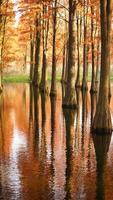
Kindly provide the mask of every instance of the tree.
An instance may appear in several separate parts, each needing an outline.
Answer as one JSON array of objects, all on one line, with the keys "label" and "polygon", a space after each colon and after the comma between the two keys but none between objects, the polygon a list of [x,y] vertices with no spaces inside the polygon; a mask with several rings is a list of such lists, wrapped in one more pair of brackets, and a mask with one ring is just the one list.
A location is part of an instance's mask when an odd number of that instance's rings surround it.
[{"label": "tree", "polygon": [[84,0],[83,14],[84,18],[84,38],[83,53],[83,73],[82,88],[81,87],[82,91],[84,91],[88,89],[87,82],[87,70],[86,66],[87,62],[86,58],[88,57],[86,57],[87,53],[86,55],[87,51],[86,52],[87,48],[86,44],[87,30],[87,15],[86,15],[88,11],[88,8],[86,6],[86,2],[87,4],[86,0]]},{"label": "tree", "polygon": [[49,7],[50,6],[44,5],[43,6],[43,27],[42,31],[43,47],[43,51],[42,55],[43,53],[42,60],[42,70],[41,81],[40,85],[41,91],[45,93],[46,92],[48,91],[47,82],[47,44],[48,40],[49,24],[49,15],[47,19],[45,19],[45,15],[47,15],[47,11]]},{"label": "tree", "polygon": [[30,79],[32,82],[33,78],[33,71],[34,65],[33,63],[34,59],[34,39],[33,35],[34,37],[34,33],[31,26],[30,28]]},{"label": "tree", "polygon": [[50,95],[53,96],[57,95],[56,94],[56,31],[57,17],[57,0],[55,0],[53,11],[53,42],[52,57],[52,73],[51,88]]},{"label": "tree", "polygon": [[76,1],[70,0],[69,1],[69,36],[68,36],[69,38],[68,43],[69,41],[68,46],[68,68],[67,79],[67,83],[65,92],[65,96],[63,102],[63,107],[66,108],[71,108],[75,109],[76,108],[76,104],[75,87],[75,38],[74,23],[75,15],[76,5]]},{"label": "tree", "polygon": [[110,112],[109,101],[108,94],[109,96],[109,84],[110,66],[110,53],[109,55],[110,49],[110,43],[111,27],[111,23],[112,17],[111,19],[112,9],[112,0],[100,0],[100,9],[101,27],[101,67],[100,80],[99,97],[97,105],[96,112],[93,123],[93,130],[99,132],[103,131],[104,132],[111,132],[112,128],[111,116]]},{"label": "tree", "polygon": [[35,50],[35,59],[34,74],[33,81],[34,85],[39,87],[40,81],[40,68],[39,70],[40,62],[40,54],[41,40],[41,33],[40,29],[41,25],[41,14],[39,13],[37,13],[36,22],[36,35]]},{"label": "tree", "polygon": [[[6,21],[6,17],[7,17],[5,12],[3,17],[2,11],[1,13],[0,16],[0,41],[1,39],[0,44],[0,93],[2,90],[3,85],[2,87],[2,82],[3,68],[3,55],[4,45],[5,35]],[[5,10],[7,10],[8,6],[8,1],[6,1],[5,4]],[[2,4],[3,3],[2,0],[0,2],[0,12],[1,10]]]}]

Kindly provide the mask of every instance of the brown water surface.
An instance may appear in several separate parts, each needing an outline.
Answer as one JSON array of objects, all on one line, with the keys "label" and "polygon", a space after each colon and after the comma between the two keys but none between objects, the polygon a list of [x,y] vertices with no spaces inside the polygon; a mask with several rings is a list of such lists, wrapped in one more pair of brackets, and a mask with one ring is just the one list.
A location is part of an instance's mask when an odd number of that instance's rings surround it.
[{"label": "brown water surface", "polygon": [[[95,109],[97,97],[95,96],[91,98],[89,93],[81,94],[81,91],[77,91],[77,95],[78,109],[75,111],[62,110],[62,97],[61,88],[59,85],[57,98],[52,98],[39,94],[38,90],[34,89],[27,84],[8,84],[4,86],[4,91],[0,98],[0,199],[7,200],[77,200],[113,200],[113,139],[112,135],[103,136],[99,135],[99,136],[92,135],[90,129]],[[113,108],[113,99],[111,99],[111,112]]]}]

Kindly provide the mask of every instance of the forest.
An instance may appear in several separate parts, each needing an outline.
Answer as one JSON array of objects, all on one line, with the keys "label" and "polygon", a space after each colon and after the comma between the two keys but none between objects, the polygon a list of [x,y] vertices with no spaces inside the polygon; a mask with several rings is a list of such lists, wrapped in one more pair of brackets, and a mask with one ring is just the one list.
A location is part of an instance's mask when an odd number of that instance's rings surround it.
[{"label": "forest", "polygon": [[[32,0],[0,0],[0,133],[0,177],[1,187],[6,193],[2,192],[0,198],[11,199],[32,199],[36,200],[51,199],[60,200],[67,199],[92,199],[103,200],[112,199],[112,195],[108,194],[105,189],[108,182],[108,191],[111,191],[110,182],[109,177],[105,183],[104,177],[107,169],[107,155],[111,156],[112,148],[113,112],[112,96],[113,76],[113,0],[44,0],[40,1]],[[8,167],[8,177],[12,173],[10,169],[11,165],[8,157],[14,154],[10,154],[10,149],[16,134],[19,136],[15,140],[21,143],[15,143],[15,147],[19,151],[14,158],[15,162],[12,157],[11,163],[15,163],[14,167],[15,171],[14,180],[12,178],[12,184],[3,172],[2,167],[6,170]],[[29,149],[21,152],[18,145],[25,145],[21,139],[23,133],[27,135],[29,142]],[[90,186],[93,175],[91,170],[94,166],[95,171],[96,183]],[[30,168],[30,163],[23,156],[26,152],[30,155],[29,159],[34,165]],[[84,172],[77,166],[76,161],[80,162],[86,172]],[[30,183],[30,172],[34,178]],[[112,166],[110,158],[108,171]],[[22,190],[22,195],[21,197],[19,189],[20,185]],[[81,180],[81,188],[79,181],[75,184],[76,180]],[[79,188],[77,193],[73,187]],[[92,198],[90,198],[90,188],[92,192]],[[85,167],[85,161],[90,163]],[[60,174],[61,176],[61,191],[60,188]],[[7,182],[2,180],[4,175]],[[97,187],[94,193],[93,186]],[[90,176],[88,181],[88,169]],[[38,179],[35,180],[35,172]],[[97,164],[95,166],[94,156]],[[35,171],[37,167],[39,174]],[[33,192],[30,193],[30,186]],[[21,127],[17,129],[17,124]],[[64,179],[62,177],[65,170]],[[6,167],[4,162],[8,163]],[[21,180],[15,177],[21,177]],[[26,161],[23,165],[24,158]],[[87,181],[89,186],[86,187]],[[113,173],[109,172],[109,176]],[[79,178],[79,171],[81,174]],[[37,185],[39,189],[36,189]]]},{"label": "forest", "polygon": [[[37,2],[15,1],[17,2],[4,1],[0,3],[1,7],[0,23],[1,51],[0,57],[1,89],[2,90],[3,69],[6,68],[9,62],[13,63],[16,60],[24,59],[24,67],[26,67],[27,56],[29,56],[30,71],[29,74],[31,83],[45,94],[49,92],[51,96],[56,96],[57,94],[56,88],[57,80],[56,68],[62,63],[62,69],[61,82],[64,88],[64,91],[62,103],[63,108],[77,109],[76,94],[75,90],[79,88],[84,92],[89,89],[87,81],[90,68],[91,84],[90,91],[91,95],[98,93],[98,101],[96,111],[93,122],[92,127],[94,131],[111,131],[112,127],[109,104],[110,90],[110,68],[112,61],[112,46],[110,45],[112,41],[112,12],[113,4],[112,0],[108,1],[95,1],[91,0],[77,1],[70,0],[69,2],[65,1],[63,3],[55,1],[56,2],[49,1]],[[47,78],[47,69],[48,65],[51,65],[51,82],[50,91],[48,91]],[[12,50],[13,46],[11,45],[13,41],[18,42],[18,49]],[[19,51],[23,51],[21,56]],[[100,124],[98,122],[100,118]],[[29,52],[28,54],[27,48]]]}]

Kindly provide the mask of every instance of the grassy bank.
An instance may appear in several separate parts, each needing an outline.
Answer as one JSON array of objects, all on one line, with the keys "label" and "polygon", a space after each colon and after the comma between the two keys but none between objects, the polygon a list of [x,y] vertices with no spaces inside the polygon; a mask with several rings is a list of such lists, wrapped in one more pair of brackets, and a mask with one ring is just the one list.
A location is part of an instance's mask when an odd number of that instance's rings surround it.
[{"label": "grassy bank", "polygon": [[28,76],[26,75],[5,75],[3,78],[3,82],[6,83],[26,83],[30,82],[30,80]]},{"label": "grassy bank", "polygon": [[[5,75],[3,78],[3,82],[6,83],[29,83],[30,81],[30,80],[29,76],[25,75]],[[61,77],[59,76],[57,76],[56,80],[59,81],[61,80]],[[49,83],[51,81],[51,77],[49,75],[48,79]]]},{"label": "grassy bank", "polygon": [[[5,75],[3,78],[3,83],[29,83],[30,81],[30,80],[29,76],[25,75]],[[61,80],[61,76],[57,76],[56,78],[57,82],[60,82]],[[91,76],[88,76],[88,82],[92,81],[91,80]],[[51,81],[51,77],[49,75],[48,80],[49,83]],[[109,78],[111,79],[110,80],[113,82],[113,76]]]}]

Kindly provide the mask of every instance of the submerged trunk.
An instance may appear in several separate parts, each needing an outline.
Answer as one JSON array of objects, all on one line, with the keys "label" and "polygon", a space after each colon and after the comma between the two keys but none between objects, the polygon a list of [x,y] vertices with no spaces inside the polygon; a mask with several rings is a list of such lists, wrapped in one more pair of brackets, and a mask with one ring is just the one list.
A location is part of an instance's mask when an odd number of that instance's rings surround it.
[{"label": "submerged trunk", "polygon": [[63,102],[63,107],[66,108],[70,108],[75,109],[76,107],[76,102],[75,85],[75,42],[76,44],[75,39],[74,26],[75,10],[75,5],[73,5],[73,0],[69,0],[69,44],[68,61],[68,66],[67,83],[65,92],[65,96]]},{"label": "submerged trunk", "polygon": [[104,132],[111,132],[112,128],[111,116],[109,102],[109,97],[108,99],[109,91],[109,84],[110,66],[110,61],[109,63],[110,57],[109,53],[110,51],[110,41],[111,23],[111,16],[112,0],[106,1],[108,0],[100,0],[101,19],[101,73],[100,80],[99,97],[96,112],[93,123],[93,130],[99,132],[103,131]]}]

